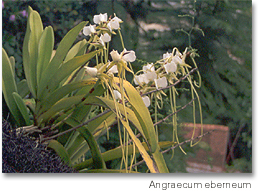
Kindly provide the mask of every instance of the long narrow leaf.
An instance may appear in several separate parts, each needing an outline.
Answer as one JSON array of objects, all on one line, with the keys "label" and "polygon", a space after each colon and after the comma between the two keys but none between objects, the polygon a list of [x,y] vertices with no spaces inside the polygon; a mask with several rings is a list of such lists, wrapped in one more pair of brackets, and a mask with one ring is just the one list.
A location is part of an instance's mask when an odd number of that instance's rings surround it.
[{"label": "long narrow leaf", "polygon": [[13,75],[14,77],[15,75],[15,58],[12,56],[11,55],[9,59],[10,61],[12,67]]},{"label": "long narrow leaf", "polygon": [[[157,143],[158,143],[154,127],[150,114],[142,99],[140,95],[137,91],[129,82],[124,80],[123,82],[123,86],[127,95],[129,99],[130,100],[128,100],[135,114],[141,125],[145,136],[150,144],[152,153],[153,152],[155,152],[157,147]],[[114,79],[115,82],[119,83],[119,79],[117,78]]]},{"label": "long narrow leaf", "polygon": [[[149,112],[142,99],[140,95],[137,91],[129,82],[124,80],[123,82],[123,86],[127,95],[129,103],[130,103],[133,110],[142,127],[143,131],[146,136],[147,139],[150,144],[151,148],[151,152],[153,153],[153,157],[158,167],[160,173],[167,173],[169,172],[163,156],[160,152],[159,150],[160,150],[157,139],[153,123]],[[115,77],[115,82],[119,83],[119,79]]]},{"label": "long narrow leaf", "polygon": [[28,82],[28,85],[33,96],[36,97],[37,79],[37,69],[38,49],[38,45],[41,35],[43,31],[43,25],[39,14],[30,7],[29,6],[29,11],[27,27],[24,43],[23,47],[24,55],[24,67],[26,78]]},{"label": "long narrow leaf", "polygon": [[153,155],[153,159],[154,159],[156,163],[160,173],[169,173],[169,171],[167,167],[166,163],[162,154],[160,150],[160,146],[158,144],[156,151],[151,155]]},{"label": "long narrow leaf", "polygon": [[17,86],[18,94],[23,98],[28,95],[30,91],[28,86],[27,81],[28,80],[25,79],[21,80],[21,81],[17,83]]},{"label": "long narrow leaf", "polygon": [[[130,136],[136,145],[140,152],[140,153],[145,161],[146,163],[146,164],[152,173],[156,173],[159,172],[155,164],[148,154],[147,152],[137,137],[136,137],[128,123],[126,122],[122,119],[120,119],[120,120]],[[115,114],[116,112],[115,107],[111,107],[108,109],[111,109]],[[122,107],[121,109],[121,113],[124,112],[124,113],[127,111],[123,111]],[[96,98],[103,101],[104,98]],[[106,99],[105,101],[108,102]],[[128,109],[127,113],[129,111]],[[100,101],[99,103],[101,104]],[[104,103],[106,102],[102,102]],[[107,104],[106,106],[108,106]],[[129,120],[129,117],[128,118]]]},{"label": "long narrow leaf", "polygon": [[96,80],[92,79],[88,79],[90,80],[86,80],[78,82],[68,84],[61,87],[57,89],[50,94],[45,97],[39,104],[42,103],[42,109],[41,107],[39,113],[41,113],[47,110],[52,106],[58,101],[64,97],[68,94],[73,92],[73,91],[83,87],[85,88],[88,87],[87,89],[91,89],[96,82]]},{"label": "long narrow leaf", "polygon": [[30,21],[31,17],[31,12],[33,11],[30,6],[28,9],[28,19],[26,29],[25,38],[24,36],[23,49],[22,53],[23,55],[23,65],[24,71],[26,78],[29,89],[31,90],[31,84],[30,67],[30,62],[29,45],[30,36],[31,32],[29,19]]},{"label": "long narrow leaf", "polygon": [[[146,137],[145,136],[144,132],[141,125],[138,120],[134,113],[130,108],[126,107],[125,107],[120,103],[116,103],[117,106],[122,115],[125,116],[125,112],[127,116],[129,121],[135,126],[138,131],[142,134],[143,138],[147,141]],[[115,113],[116,113],[116,109],[114,101],[103,97],[95,97],[98,99],[102,101],[105,105],[102,105],[108,107],[110,109]],[[98,102],[96,99],[96,103],[100,103],[101,105],[101,102]],[[92,102],[93,103],[95,103],[93,99]],[[124,110],[125,108],[126,110],[126,111]]]},{"label": "long narrow leaf", "polygon": [[83,126],[84,127],[79,128],[78,130],[87,142],[90,148],[93,161],[94,167],[96,169],[105,169],[106,167],[105,162],[102,157],[100,150],[96,141],[93,136],[89,131],[88,129]]},{"label": "long narrow leaf", "polygon": [[71,161],[69,156],[66,150],[63,146],[62,144],[55,140],[50,140],[48,144],[48,147],[53,149],[67,165],[71,166]]},{"label": "long narrow leaf", "polygon": [[[90,122],[87,126],[88,130],[93,134],[96,140],[97,140],[103,130],[108,126],[112,125],[116,120],[116,115],[111,111],[109,112],[108,112],[102,116]],[[68,144],[67,147],[68,153],[70,154],[72,162],[73,163],[79,159],[82,155],[86,153],[88,149],[88,145],[81,138],[80,134],[78,135],[79,134],[75,132],[72,137],[67,144]],[[66,122],[67,123],[70,125],[73,125],[69,118]]]},{"label": "long narrow leaf", "polygon": [[[148,154],[146,150],[142,144],[139,140],[135,135],[132,130],[127,123],[123,120],[121,120],[122,123],[126,129],[132,139],[139,151],[144,160],[150,171],[150,172],[155,173],[159,172],[155,164]],[[79,164],[74,166],[75,169],[80,170],[84,168],[85,168],[85,162],[83,162]]]},{"label": "long narrow leaf", "polygon": [[[109,150],[103,153],[102,152],[102,156],[105,162],[110,161],[116,159],[122,158],[123,153],[122,150],[121,146],[114,149]],[[93,162],[92,158],[90,158],[81,163],[74,165],[74,169],[75,168],[79,170],[86,168],[89,168],[93,163]],[[177,143],[169,141],[165,141],[163,142],[159,142],[159,145],[161,149],[165,148],[170,147],[176,144]],[[126,149],[128,151],[128,155],[134,154],[132,153],[135,152],[135,154],[139,153],[139,150],[136,148],[134,152],[133,145],[128,145],[123,149]],[[149,149],[146,143],[143,142],[142,144],[147,151],[149,151]]]},{"label": "long narrow leaf", "polygon": [[82,22],[68,32],[62,40],[59,45],[54,56],[51,61],[46,68],[41,77],[41,82],[40,80],[38,94],[39,98],[42,98],[43,95],[41,94],[45,91],[47,84],[48,86],[49,81],[53,76],[57,74],[58,70],[58,69],[63,62],[63,61],[69,50],[72,45],[77,37],[79,33],[83,28],[86,24],[86,22]]},{"label": "long narrow leaf", "polygon": [[27,108],[24,102],[19,94],[15,92],[12,93],[12,94],[14,98],[15,102],[16,103],[19,110],[22,115],[23,118],[27,126],[31,125],[32,123],[29,117],[28,109]]},{"label": "long narrow leaf", "polygon": [[2,88],[4,97],[7,105],[10,111],[14,117],[17,122],[18,125],[20,126],[25,125],[25,121],[24,121],[22,116],[16,104],[13,95],[12,97],[13,92],[17,92],[17,88],[16,84],[12,65],[5,50],[2,47]]},{"label": "long narrow leaf", "polygon": [[77,56],[80,56],[84,54],[86,48],[85,44],[87,43],[86,39],[83,39],[83,40],[76,43],[69,51],[66,56],[64,60],[64,62],[66,62],[73,58]]},{"label": "long narrow leaf", "polygon": [[40,115],[37,119],[39,123],[40,122],[43,123],[47,121],[52,117],[58,112],[65,109],[70,108],[74,105],[79,103],[82,102],[82,97],[83,99],[84,95],[78,95],[80,96],[75,96],[64,98],[59,101],[48,110]]},{"label": "long narrow leaf", "polygon": [[54,45],[54,35],[53,28],[50,26],[49,26],[44,29],[44,30],[39,41],[38,49],[38,53],[37,70],[37,84],[41,83],[40,82],[42,73],[44,72],[50,61]]},{"label": "long narrow leaf", "polygon": [[[75,70],[89,60],[95,56],[99,51],[94,51],[87,54],[80,56],[75,57],[67,62],[63,64],[58,69],[55,74],[56,75],[52,75],[50,74],[47,79],[48,79],[46,85],[45,83],[44,88],[42,87],[40,87],[40,91],[39,95],[41,95],[41,97],[39,97],[39,100],[42,100],[45,96],[53,91],[59,86],[60,82],[68,76]],[[42,79],[43,81],[43,76]]]}]

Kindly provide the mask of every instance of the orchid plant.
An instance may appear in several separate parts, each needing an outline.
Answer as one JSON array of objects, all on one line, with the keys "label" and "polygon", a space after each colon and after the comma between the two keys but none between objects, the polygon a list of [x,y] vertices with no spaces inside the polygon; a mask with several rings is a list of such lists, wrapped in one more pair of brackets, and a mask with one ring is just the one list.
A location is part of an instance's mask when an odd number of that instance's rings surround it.
[{"label": "orchid plant", "polygon": [[[162,101],[162,96],[167,96],[163,89],[169,89],[169,94],[172,112],[176,112],[176,98],[177,92],[175,85],[186,78],[191,86],[192,97],[197,97],[199,103],[199,98],[195,89],[197,83],[192,81],[190,66],[186,62],[186,57],[189,56],[197,68],[194,58],[197,54],[194,49],[188,48],[182,53],[175,47],[171,53],[163,53],[163,58],[153,63],[149,63],[143,66],[141,71],[134,73],[131,63],[136,60],[136,53],[132,50],[127,50],[124,45],[120,27],[122,20],[115,15],[108,17],[107,13],[93,16],[94,25],[83,21],[68,32],[59,45],[57,49],[53,51],[54,43],[54,35],[52,27],[48,26],[44,28],[39,13],[29,7],[27,29],[23,46],[23,65],[26,78],[19,83],[15,83],[15,73],[14,69],[15,61],[14,57],[9,57],[4,49],[2,49],[3,59],[3,94],[6,102],[19,127],[17,131],[21,129],[35,138],[39,142],[47,144],[49,148],[54,149],[64,162],[81,172],[138,172],[132,167],[137,165],[137,155],[140,155],[151,173],[165,173],[169,172],[162,154],[162,149],[173,146],[179,143],[177,135],[177,114],[173,115],[174,135],[171,141],[159,142],[158,137],[157,116],[154,124],[148,109],[154,98],[155,108],[155,117],[157,113],[157,107],[162,108],[158,101]],[[102,153],[98,147],[97,139],[107,133],[110,128],[114,128],[114,124],[117,124],[119,134],[120,146]],[[122,47],[122,52],[115,50],[110,51],[109,44],[115,34],[120,36]],[[115,159],[121,159],[120,169],[107,169],[106,162]],[[134,85],[128,81],[126,77],[128,72],[134,75]],[[75,39],[80,34],[85,35],[84,39],[74,44]],[[84,154],[91,151],[91,158],[86,160]]]}]

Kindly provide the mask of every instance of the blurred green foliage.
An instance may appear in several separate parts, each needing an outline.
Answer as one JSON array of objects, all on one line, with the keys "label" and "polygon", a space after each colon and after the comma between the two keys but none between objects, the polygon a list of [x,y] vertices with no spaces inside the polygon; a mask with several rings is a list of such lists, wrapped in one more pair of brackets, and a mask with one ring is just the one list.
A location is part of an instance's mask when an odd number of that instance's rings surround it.
[{"label": "blurred green foliage", "polygon": [[[202,103],[204,123],[219,124],[230,126],[230,140],[232,143],[239,128],[245,126],[243,130],[234,151],[235,160],[229,161],[229,165],[241,170],[244,168],[243,172],[251,172],[252,150],[252,47],[252,0],[239,1],[217,0],[197,0],[195,7],[195,13],[193,0],[189,1],[170,0],[166,1],[150,0],[116,0],[104,1],[98,0],[90,1],[86,0],[66,1],[32,1],[24,0],[22,1],[4,1],[2,10],[3,28],[3,45],[9,56],[14,56],[16,60],[16,72],[19,80],[23,79],[21,50],[26,26],[26,18],[20,11],[27,10],[28,4],[40,13],[45,26],[52,25],[54,29],[56,42],[60,42],[60,40],[68,30],[83,20],[92,21],[93,15],[107,12],[109,16],[115,13],[124,21],[122,31],[127,49],[134,49],[137,54],[138,62],[134,62],[133,66],[136,71],[140,69],[143,62],[152,62],[163,57],[162,54],[172,50],[176,45],[181,52],[189,43],[188,38],[183,32],[177,32],[178,29],[190,30],[192,25],[190,17],[179,17],[179,15],[189,14],[195,17],[194,26],[204,30],[205,37],[197,30],[191,34],[191,46],[197,49],[200,57],[196,59],[202,78],[202,87],[199,93]],[[192,122],[192,108],[189,107],[179,113],[179,122]],[[171,161],[170,170],[174,172],[184,172],[185,165],[175,168],[180,160],[186,159],[179,154]],[[100,139],[104,150],[106,146],[112,149],[117,140],[111,136],[109,140]],[[179,100],[179,106],[187,103],[191,98],[182,93]],[[165,102],[163,110],[164,116],[171,112],[169,105]],[[111,48],[121,50],[121,46],[117,48],[114,38],[114,44],[110,44]],[[170,159],[171,154],[166,157],[166,161]],[[181,83],[182,92],[185,85]],[[11,15],[15,15],[15,19],[13,20]],[[175,151],[180,153],[179,148]]]}]

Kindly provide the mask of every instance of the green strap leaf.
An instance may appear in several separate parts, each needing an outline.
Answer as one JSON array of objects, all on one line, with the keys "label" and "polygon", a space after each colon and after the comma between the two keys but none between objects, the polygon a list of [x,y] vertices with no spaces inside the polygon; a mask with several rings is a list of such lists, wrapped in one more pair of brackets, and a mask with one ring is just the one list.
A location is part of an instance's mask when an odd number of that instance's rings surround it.
[{"label": "green strap leaf", "polygon": [[12,93],[12,94],[16,104],[17,104],[17,106],[27,126],[31,125],[32,123],[29,116],[28,110],[23,100],[19,94],[15,92]]},{"label": "green strap leaf", "polygon": [[37,121],[41,123],[45,123],[47,121],[52,117],[58,112],[65,109],[70,108],[74,105],[77,104],[78,104],[84,100],[82,100],[84,96],[85,95],[78,95],[80,96],[75,96],[64,98],[60,100],[50,108],[50,109],[43,113],[39,116],[38,115]]},{"label": "green strap leaf", "polygon": [[43,25],[39,14],[30,7],[29,8],[28,15],[28,19],[26,32],[24,40],[23,49],[23,62],[25,74],[26,78],[28,82],[28,85],[33,96],[36,97],[37,79],[37,70],[38,50],[38,45],[41,35],[43,31]]},{"label": "green strap leaf", "polygon": [[[45,122],[55,115],[58,112],[64,109],[68,108],[72,109],[71,106],[76,105],[78,108],[79,104],[82,104],[89,99],[87,98],[90,97],[97,95],[102,95],[104,91],[104,90],[101,84],[97,81],[92,89],[85,94],[81,95],[77,95],[69,97],[63,98],[54,104],[50,109],[45,112],[40,114],[38,118],[37,117],[38,122],[44,123]],[[91,105],[90,103],[89,105]]]},{"label": "green strap leaf", "polygon": [[[91,104],[95,104],[101,106],[106,107],[110,109],[115,113],[116,113],[116,108],[117,106],[122,115],[125,116],[125,112],[127,116],[129,121],[131,122],[142,135],[145,140],[147,141],[146,137],[145,136],[144,132],[141,125],[138,120],[135,114],[130,108],[126,107],[124,107],[121,103],[117,103],[116,102],[116,107],[115,105],[114,101],[103,97],[96,97],[91,99]],[[85,103],[89,101],[88,99]],[[124,110],[125,108],[126,110],[126,111]],[[99,102],[98,100],[99,98]]]},{"label": "green strap leaf", "polygon": [[[95,51],[88,53],[81,56],[74,57],[74,58],[65,63],[63,63],[55,74],[54,76],[50,74],[47,79],[47,83],[44,84],[44,89],[42,85],[39,90],[39,100],[43,100],[46,95],[52,92],[56,89],[57,89],[61,81],[67,77],[75,70],[82,65],[95,56],[99,51]],[[43,76],[42,79],[43,81]]]},{"label": "green strap leaf", "polygon": [[40,107],[42,108],[37,108],[41,110],[37,112],[40,113],[44,112],[50,108],[58,101],[64,97],[68,94],[73,92],[73,91],[83,87],[84,88],[86,88],[90,90],[96,82],[96,80],[92,79],[88,79],[90,80],[85,80],[78,82],[71,83],[63,86],[57,89],[45,97],[42,101],[38,102],[38,105],[42,106]]},{"label": "green strap leaf", "polygon": [[2,47],[2,89],[5,101],[10,111],[14,117],[19,127],[25,125],[25,122],[19,110],[12,94],[14,93],[12,92],[17,92],[17,88],[14,75],[13,66],[10,61],[8,56],[5,50]]},{"label": "green strap leaf", "polygon": [[[113,124],[116,120],[116,115],[111,111],[107,113],[96,119],[92,121],[87,125],[87,129],[92,133],[96,140],[97,140],[103,131],[106,131],[105,128]],[[72,163],[76,162],[83,154],[85,154],[88,149],[88,147],[87,142],[86,144],[83,138],[82,140],[80,134],[78,135],[79,134],[75,132],[72,136],[67,142],[67,146],[66,147],[68,152],[71,157]],[[72,126],[75,126],[74,122],[72,120],[68,119],[67,121],[66,119],[66,123]]]},{"label": "green strap leaf", "polygon": [[[142,128],[145,136],[150,144],[151,148],[151,152],[155,152],[157,148],[157,143],[158,143],[154,127],[150,114],[142,99],[140,95],[137,91],[128,81],[124,80],[123,82],[123,86],[127,95],[129,100],[128,100],[131,105],[132,109],[134,112],[141,125]],[[119,78],[114,78],[114,80],[116,83],[120,83],[120,82]]]},{"label": "green strap leaf", "polygon": [[[140,153],[145,161],[146,163],[146,164],[152,173],[156,173],[159,172],[156,166],[156,165],[150,157],[145,149],[137,137],[136,137],[128,123],[122,119],[120,119],[121,122],[132,139],[136,145],[140,152]],[[99,97],[95,99],[95,100],[96,104],[101,104],[112,103],[108,101],[109,100],[105,98],[101,98]],[[110,108],[116,115],[116,110],[114,105],[114,101],[112,101],[113,103],[112,107],[109,107],[109,104],[108,104],[105,106]],[[125,113],[123,105],[120,111],[121,113]],[[93,104],[94,98],[92,98],[91,103],[92,104]],[[127,114],[129,116],[129,109],[128,107]],[[102,102],[97,101],[96,99],[98,99]],[[87,101],[89,101],[88,99]],[[127,118],[129,119],[129,117]],[[86,104],[86,101],[85,102]]]},{"label": "green strap leaf", "polygon": [[44,72],[48,65],[50,61],[54,45],[54,35],[53,28],[50,26],[49,26],[44,29],[44,30],[39,41],[38,48],[38,52],[37,71],[37,84],[41,83],[40,82],[42,73]]},{"label": "green strap leaf", "polygon": [[27,82],[27,81],[28,80],[25,79],[21,80],[21,81],[17,83],[18,94],[23,98],[29,94],[30,92]]},{"label": "green strap leaf", "polygon": [[65,58],[64,62],[66,62],[73,58],[77,56],[81,56],[81,55],[85,54],[86,46],[85,46],[87,42],[86,39],[82,39],[84,40],[78,42],[70,49]]},{"label": "green strap leaf", "polygon": [[[83,142],[86,143],[85,139],[83,137],[78,131],[74,131],[70,136],[68,140],[67,141],[64,146],[66,149],[71,159],[71,160],[73,164],[73,160],[72,158],[74,153],[78,150],[79,150],[79,149],[83,143]],[[84,154],[87,152],[82,153]],[[69,124],[71,123],[66,123]]]},{"label": "green strap leaf", "polygon": [[89,131],[88,129],[83,126],[84,127],[79,128],[77,131],[81,132],[80,133],[84,138],[87,142],[90,148],[91,153],[93,161],[94,167],[96,169],[106,169],[105,161],[103,159],[100,150],[96,141],[93,136]]},{"label": "green strap leaf", "polygon": [[[150,172],[155,173],[159,172],[155,164],[148,154],[146,150],[142,144],[139,140],[134,134],[132,130],[126,122],[122,119],[121,120],[121,121],[124,126],[132,139],[139,151],[144,160],[150,171]],[[89,165],[85,162],[83,162],[74,166],[75,169],[80,170],[84,168],[85,168],[86,165]]]},{"label": "green strap leaf", "polygon": [[63,146],[62,144],[55,140],[50,140],[48,144],[48,147],[54,150],[59,156],[63,161],[66,164],[70,166],[71,166],[71,161],[69,156],[66,150]]},{"label": "green strap leaf", "polygon": [[[122,154],[123,155],[121,146],[107,151],[103,153],[102,154],[103,159],[105,162],[110,161],[116,159],[122,158]],[[92,157],[78,164],[74,165],[74,168],[78,169],[76,170],[81,170],[87,168],[89,168],[93,163]],[[159,145],[161,149],[166,148],[174,145],[177,143],[170,141],[166,141],[162,142],[159,142]],[[136,155],[139,151],[136,146],[135,151],[134,150],[133,145],[126,145],[124,149],[128,151],[128,155],[132,155],[134,151]],[[149,151],[147,144],[144,141],[142,144],[147,151]]]},{"label": "green strap leaf", "polygon": [[12,67],[13,75],[14,77],[15,75],[15,58],[12,56],[11,55],[9,59],[10,61]]},{"label": "green strap leaf", "polygon": [[[43,96],[42,94],[45,90],[51,78],[57,74],[58,72],[58,70],[67,54],[70,48],[76,39],[79,33],[83,28],[86,24],[88,22],[82,22],[76,26],[67,33],[60,43],[58,47],[54,56],[48,65],[45,70],[42,74],[41,79],[39,85],[38,96],[39,100]],[[79,67],[78,65],[75,69]],[[74,70],[73,68],[72,72]]]},{"label": "green strap leaf", "polygon": [[[149,143],[151,148],[151,152],[153,153],[153,157],[158,167],[160,173],[167,173],[169,172],[163,156],[160,152],[159,150],[160,150],[157,139],[153,123],[149,112],[142,99],[140,95],[137,91],[129,82],[124,80],[123,82],[123,86],[127,95],[129,103],[130,103],[133,110],[142,127],[144,133]],[[119,79],[115,77],[114,81],[118,83],[119,83]]]}]

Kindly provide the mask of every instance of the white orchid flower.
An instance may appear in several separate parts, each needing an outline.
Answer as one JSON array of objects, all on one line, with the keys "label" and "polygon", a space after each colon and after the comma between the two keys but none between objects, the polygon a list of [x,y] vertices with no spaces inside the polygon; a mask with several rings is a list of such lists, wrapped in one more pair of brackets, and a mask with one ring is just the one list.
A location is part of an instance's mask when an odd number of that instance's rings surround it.
[{"label": "white orchid flower", "polygon": [[101,13],[98,15],[94,15],[93,20],[95,24],[100,24],[102,22],[107,22],[107,13],[101,14]]},{"label": "white orchid flower", "polygon": [[111,31],[115,29],[116,30],[120,28],[120,23],[123,22],[121,19],[115,16],[113,19],[111,19],[107,25],[107,26],[109,29]]},{"label": "white orchid flower", "polygon": [[177,64],[173,61],[170,62],[164,65],[165,70],[167,74],[175,72],[177,69]]},{"label": "white orchid flower", "polygon": [[144,103],[146,107],[149,107],[150,105],[150,98],[147,96],[143,96],[142,98]]},{"label": "white orchid flower", "polygon": [[112,74],[118,73],[117,65],[113,65],[108,71],[107,73],[114,73]]},{"label": "white orchid flower", "polygon": [[126,49],[124,49],[122,59],[128,62],[134,62],[136,60],[136,56],[134,51],[130,50],[132,51],[126,51]]},{"label": "white orchid flower", "polygon": [[153,63],[149,64],[148,64],[144,66],[143,67],[143,72],[146,73],[151,71],[151,72],[155,71],[155,67],[154,67]]},{"label": "white orchid flower", "polygon": [[98,70],[96,68],[90,67],[85,66],[84,68],[86,69],[86,73],[92,77],[96,77],[97,75]]},{"label": "white orchid flower", "polygon": [[182,64],[183,63],[183,59],[181,58],[182,56],[182,54],[178,52],[177,52],[175,56],[173,57],[172,61],[174,61],[176,65],[177,64]]},{"label": "white orchid flower", "polygon": [[148,72],[143,75],[145,75],[147,80],[150,81],[154,81],[152,80],[157,79],[157,75],[155,71],[150,71],[152,72]]},{"label": "white orchid flower", "polygon": [[[174,62],[176,64],[182,64],[183,60],[182,62],[182,54],[178,51],[176,51],[175,57],[174,55],[171,61],[172,62]],[[166,59],[172,56],[172,53],[168,53],[168,52],[164,54],[163,55],[163,59]]]},{"label": "white orchid flower", "polygon": [[114,50],[110,52],[110,54],[112,58],[113,62],[114,61],[120,62],[118,61],[134,62],[136,59],[135,52],[131,50],[132,51],[127,51],[125,48],[120,54],[116,51],[114,51]]},{"label": "white orchid flower", "polygon": [[167,83],[168,85],[166,77],[161,77],[163,78],[154,79],[155,84],[156,88],[157,89],[167,87]]},{"label": "white orchid flower", "polygon": [[[167,62],[164,66],[165,70],[167,74],[171,73],[176,72],[177,68],[178,63],[179,64],[183,64],[181,63],[183,62],[181,57],[182,55],[181,53],[177,51],[175,56],[172,57],[172,54],[173,53],[168,53],[168,52],[164,54],[163,55],[163,59],[166,59],[166,63]],[[171,57],[173,58],[171,59],[169,59]],[[170,62],[167,61],[169,60]]]},{"label": "white orchid flower", "polygon": [[121,55],[116,51],[114,50],[110,52],[110,56],[111,55],[113,61],[119,61],[123,58],[120,58],[123,56],[119,56]]},{"label": "white orchid flower", "polygon": [[163,55],[163,59],[169,58],[172,54],[173,53],[168,53],[168,52],[164,54]]},{"label": "white orchid flower", "polygon": [[106,33],[103,35],[101,33],[100,39],[99,40],[101,45],[105,46],[105,44],[103,43],[108,42],[112,39],[111,38],[110,35]]},{"label": "white orchid flower", "polygon": [[102,33],[100,37],[104,42],[108,42],[111,41],[111,36],[107,33],[106,32],[103,36]]},{"label": "white orchid flower", "polygon": [[85,36],[89,36],[94,33],[96,33],[96,29],[95,31],[96,25],[88,25],[90,26],[85,26],[83,29],[83,33]]},{"label": "white orchid flower", "polygon": [[148,84],[149,82],[155,80],[153,79],[157,79],[157,75],[155,71],[155,69],[153,65],[153,63],[149,64],[148,64],[144,66],[143,67],[143,71],[144,73],[137,76],[136,75],[134,81],[136,85],[139,85],[138,82],[141,84],[144,83]]},{"label": "white orchid flower", "polygon": [[136,85],[141,85],[145,83],[146,85],[149,81],[146,76],[145,74],[141,74],[136,76],[135,75],[134,82]]},{"label": "white orchid flower", "polygon": [[157,79],[157,75],[155,71],[151,71],[153,72],[149,72],[135,76],[134,81],[136,85],[141,85],[145,83],[146,84],[150,83],[149,82],[154,80]]},{"label": "white orchid flower", "polygon": [[114,98],[117,100],[121,100],[121,93],[118,91],[117,90],[113,90]]}]

